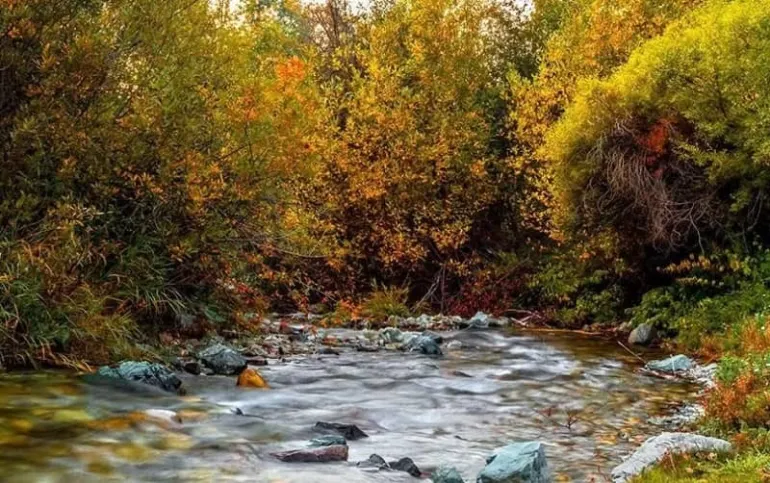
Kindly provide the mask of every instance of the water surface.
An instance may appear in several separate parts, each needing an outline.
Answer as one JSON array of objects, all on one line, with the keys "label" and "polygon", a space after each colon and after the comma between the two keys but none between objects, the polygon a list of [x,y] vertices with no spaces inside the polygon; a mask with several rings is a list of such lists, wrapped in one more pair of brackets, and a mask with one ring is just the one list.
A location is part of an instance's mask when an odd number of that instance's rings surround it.
[{"label": "water surface", "polygon": [[[365,472],[353,464],[375,452],[389,460],[409,456],[426,472],[443,463],[457,467],[467,481],[474,481],[487,456],[496,448],[513,441],[537,440],[545,443],[550,466],[558,481],[604,481],[611,468],[647,437],[662,430],[650,423],[650,416],[667,412],[671,401],[687,399],[691,386],[638,374],[639,361],[612,342],[582,337],[574,334],[507,334],[467,331],[448,334],[447,340],[460,340],[463,348],[438,359],[397,352],[364,353],[344,350],[339,356],[323,355],[304,357],[259,368],[271,385],[271,390],[245,390],[234,387],[234,378],[214,376],[184,377],[189,394],[183,398],[153,393],[129,393],[110,388],[89,386],[66,373],[14,374],[0,377],[0,480],[11,482],[170,481],[329,482],[404,482],[417,480],[402,472]],[[305,447],[316,421],[355,423],[371,437],[350,443],[350,463],[288,464],[271,459],[269,452]],[[152,421],[137,413],[150,408],[180,411],[182,424]],[[245,415],[231,414],[236,407]]]}]

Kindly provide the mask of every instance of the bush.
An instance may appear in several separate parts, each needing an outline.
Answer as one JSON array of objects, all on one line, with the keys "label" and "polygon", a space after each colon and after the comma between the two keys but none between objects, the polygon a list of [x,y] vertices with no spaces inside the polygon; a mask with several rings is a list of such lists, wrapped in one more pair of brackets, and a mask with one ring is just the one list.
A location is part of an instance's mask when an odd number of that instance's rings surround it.
[{"label": "bush", "polygon": [[382,321],[387,320],[390,316],[407,317],[411,314],[406,304],[408,297],[408,289],[395,287],[383,287],[378,290],[375,284],[375,290],[361,303],[361,313],[362,315],[375,321]]},{"label": "bush", "polygon": [[543,152],[553,163],[562,226],[571,230],[595,230],[610,227],[623,236],[630,257],[642,253],[637,247],[651,245],[664,253],[671,249],[695,249],[728,233],[742,233],[753,228],[768,237],[767,210],[760,210],[770,175],[765,165],[770,147],[769,123],[770,95],[765,83],[770,74],[770,0],[715,0],[671,25],[664,34],[637,48],[627,63],[606,80],[585,82],[558,125],[550,131]]}]

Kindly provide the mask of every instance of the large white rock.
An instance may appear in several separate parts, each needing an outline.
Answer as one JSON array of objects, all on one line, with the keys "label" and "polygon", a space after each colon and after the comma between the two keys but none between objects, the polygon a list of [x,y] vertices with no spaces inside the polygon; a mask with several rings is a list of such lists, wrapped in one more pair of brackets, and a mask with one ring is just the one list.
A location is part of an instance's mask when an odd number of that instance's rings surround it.
[{"label": "large white rock", "polygon": [[730,451],[731,447],[730,443],[724,440],[690,433],[671,433],[667,432],[651,438],[644,442],[640,448],[622,463],[613,469],[611,474],[613,483],[623,483],[640,474],[649,467],[659,462],[669,454],[688,454],[704,452],[725,452]]}]

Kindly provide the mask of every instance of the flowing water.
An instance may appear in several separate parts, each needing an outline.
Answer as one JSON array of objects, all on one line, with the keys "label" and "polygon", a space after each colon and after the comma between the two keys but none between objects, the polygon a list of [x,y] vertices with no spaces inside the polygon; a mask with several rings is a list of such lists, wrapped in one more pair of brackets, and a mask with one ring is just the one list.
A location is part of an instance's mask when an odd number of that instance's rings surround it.
[{"label": "flowing water", "polygon": [[[639,361],[613,343],[569,334],[465,332],[447,334],[449,340],[461,340],[463,349],[450,352],[440,359],[396,352],[365,353],[350,351],[338,355],[308,356],[259,368],[272,387],[268,390],[246,390],[234,387],[234,378],[214,376],[184,377],[189,395],[181,397],[87,385],[74,375],[59,373],[14,374],[0,377],[0,482],[170,481],[331,482],[405,482],[417,480],[402,472],[366,472],[353,464],[375,452],[390,460],[408,456],[425,472],[445,463],[454,466],[471,482],[493,450],[512,441],[535,440],[544,442],[550,467],[558,481],[604,481],[610,469],[647,437],[662,430],[650,422],[651,416],[666,412],[669,401],[686,399],[692,387],[639,374]],[[355,423],[371,437],[350,442],[350,463],[303,464],[278,462],[268,453],[305,447],[316,421]],[[147,409],[178,410],[183,423],[154,422],[137,413]],[[231,413],[237,407],[244,415]]]}]

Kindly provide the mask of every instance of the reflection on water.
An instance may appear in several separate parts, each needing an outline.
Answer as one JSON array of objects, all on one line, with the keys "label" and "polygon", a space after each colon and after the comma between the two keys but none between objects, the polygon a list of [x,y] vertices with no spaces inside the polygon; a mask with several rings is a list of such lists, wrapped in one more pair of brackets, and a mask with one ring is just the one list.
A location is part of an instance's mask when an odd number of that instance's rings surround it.
[{"label": "reflection on water", "polygon": [[[589,339],[570,334],[519,334],[512,336],[494,332],[460,332],[447,337],[462,341],[462,348],[436,360],[412,354],[343,352],[340,356],[316,356],[260,368],[272,387],[270,391],[237,389],[233,377],[186,377],[188,395],[182,398],[149,393],[125,393],[112,388],[87,386],[71,375],[57,373],[12,375],[0,377],[0,480],[9,482],[172,481],[340,482],[414,481],[406,472],[372,473],[357,469],[353,463],[375,452],[390,460],[410,456],[424,472],[444,463],[457,467],[467,481],[474,481],[491,450],[514,440],[538,440],[546,443],[551,469],[564,481],[598,481],[645,437],[661,430],[648,422],[649,416],[663,411],[667,401],[685,399],[690,387],[637,374],[638,361],[610,342]],[[355,423],[371,437],[350,443],[350,463],[288,464],[271,459],[269,452],[304,447],[317,420]],[[150,418],[141,412],[147,409],[177,410],[183,422]],[[240,408],[245,415],[232,415],[232,408]]]}]

